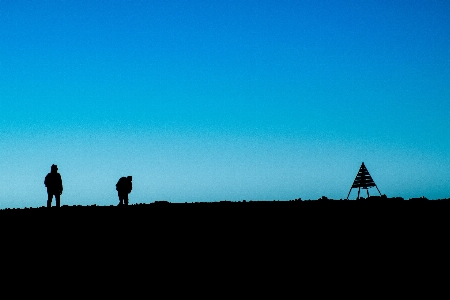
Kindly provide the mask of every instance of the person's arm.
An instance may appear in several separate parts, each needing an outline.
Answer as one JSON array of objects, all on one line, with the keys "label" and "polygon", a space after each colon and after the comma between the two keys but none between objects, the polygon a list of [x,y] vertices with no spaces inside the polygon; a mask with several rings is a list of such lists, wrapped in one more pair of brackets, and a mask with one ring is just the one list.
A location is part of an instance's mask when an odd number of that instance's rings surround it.
[{"label": "person's arm", "polygon": [[61,175],[59,175],[60,183],[60,195],[61,195],[63,191],[63,187]]}]

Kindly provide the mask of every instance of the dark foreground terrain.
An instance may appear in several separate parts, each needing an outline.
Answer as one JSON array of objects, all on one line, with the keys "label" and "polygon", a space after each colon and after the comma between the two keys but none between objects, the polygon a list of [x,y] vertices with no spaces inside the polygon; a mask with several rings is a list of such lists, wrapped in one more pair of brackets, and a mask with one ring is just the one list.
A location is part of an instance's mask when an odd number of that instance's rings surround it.
[{"label": "dark foreground terrain", "polygon": [[[51,272],[52,276],[44,279],[67,285],[67,291],[87,290],[94,285],[99,291],[115,294],[117,290],[125,286],[127,295],[137,290],[146,291],[161,290],[168,295],[176,292],[186,295],[212,295],[221,295],[253,297],[255,293],[278,299],[285,291],[287,296],[301,296],[307,291],[316,294],[355,295],[380,293],[384,295],[394,289],[403,293],[417,291],[417,285],[424,287],[423,280],[432,278],[439,289],[441,274],[448,269],[448,247],[450,200],[429,201],[423,198],[406,201],[394,198],[375,198],[370,200],[332,201],[325,199],[310,201],[264,201],[199,203],[179,204],[162,202],[124,207],[110,206],[64,206],[60,208],[41,208],[0,211],[2,263],[14,267],[7,272],[22,282],[24,275],[33,274],[33,280]],[[100,282],[110,283],[104,290]],[[426,295],[437,288],[429,289],[427,284]]]}]

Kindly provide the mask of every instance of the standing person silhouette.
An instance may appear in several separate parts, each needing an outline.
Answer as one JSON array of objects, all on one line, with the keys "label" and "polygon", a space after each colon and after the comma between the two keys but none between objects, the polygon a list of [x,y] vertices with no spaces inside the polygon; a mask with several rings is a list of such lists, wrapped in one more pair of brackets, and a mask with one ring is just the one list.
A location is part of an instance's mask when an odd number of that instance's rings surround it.
[{"label": "standing person silhouette", "polygon": [[63,192],[63,188],[61,176],[57,171],[58,171],[57,165],[52,164],[51,168],[51,172],[47,174],[45,178],[44,183],[47,188],[48,198],[47,203],[47,207],[51,208],[51,206],[53,195],[55,196],[56,203],[56,207],[60,207],[60,196]]},{"label": "standing person silhouette", "polygon": [[132,176],[128,176],[126,177],[121,177],[117,183],[116,185],[116,189],[118,192],[119,202],[119,206],[123,205],[127,206],[128,204],[128,194],[131,192],[132,188]]}]

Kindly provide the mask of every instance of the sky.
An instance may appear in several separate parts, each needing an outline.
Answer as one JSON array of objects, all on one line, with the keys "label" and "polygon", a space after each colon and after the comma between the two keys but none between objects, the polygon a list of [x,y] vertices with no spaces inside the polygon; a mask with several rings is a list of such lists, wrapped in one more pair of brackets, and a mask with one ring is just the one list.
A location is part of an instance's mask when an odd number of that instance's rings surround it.
[{"label": "sky", "polygon": [[[118,199],[115,184],[121,176],[134,176],[130,203],[149,203],[160,200],[173,202],[314,199],[325,197],[344,200],[363,161],[382,194],[407,198],[424,196],[433,199],[450,198],[450,2],[434,0],[396,1],[389,0],[219,1],[151,1],[88,0],[44,1],[2,0],[0,6],[0,208],[40,207],[46,204],[46,189],[43,182],[52,164],[57,164],[65,187],[60,204],[75,205],[117,205]],[[353,190],[349,199],[356,198],[357,191]]]}]

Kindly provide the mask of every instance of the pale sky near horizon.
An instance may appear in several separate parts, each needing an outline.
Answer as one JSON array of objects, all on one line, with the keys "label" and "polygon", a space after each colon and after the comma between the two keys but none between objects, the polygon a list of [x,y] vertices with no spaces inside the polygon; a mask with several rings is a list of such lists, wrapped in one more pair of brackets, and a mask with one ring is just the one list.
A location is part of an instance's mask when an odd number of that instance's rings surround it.
[{"label": "pale sky near horizon", "polygon": [[158,200],[177,202],[233,200],[316,199],[325,196],[335,199],[345,198],[363,161],[383,195],[408,198],[424,196],[433,199],[450,198],[450,1],[331,1],[314,0],[240,1],[33,1],[13,0],[0,2],[0,208],[45,206],[46,192],[43,181],[52,164],[57,164],[65,186],[61,204],[106,205],[119,203],[114,185],[121,176],[133,175],[133,188],[129,203],[148,203]]}]

